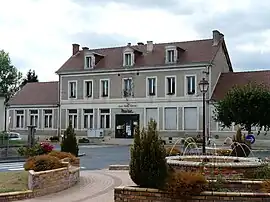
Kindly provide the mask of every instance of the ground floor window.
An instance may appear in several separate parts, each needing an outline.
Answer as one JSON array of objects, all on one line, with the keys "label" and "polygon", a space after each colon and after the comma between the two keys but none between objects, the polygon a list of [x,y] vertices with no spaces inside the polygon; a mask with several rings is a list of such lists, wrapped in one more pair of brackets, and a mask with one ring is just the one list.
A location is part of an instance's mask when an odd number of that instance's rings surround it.
[{"label": "ground floor window", "polygon": [[197,130],[198,128],[197,122],[198,118],[197,111],[197,107],[185,107],[184,110],[184,130]]},{"label": "ground floor window", "polygon": [[38,128],[39,125],[38,122],[39,124],[38,120],[39,116],[38,115],[38,110],[29,110],[30,125],[32,126],[36,126]]},{"label": "ground floor window", "polygon": [[110,109],[100,109],[100,128],[106,129],[104,128],[110,128]]},{"label": "ground floor window", "polygon": [[24,110],[16,110],[15,112],[16,116],[15,125],[16,128],[24,128]]},{"label": "ground floor window", "polygon": [[83,128],[86,129],[91,129],[95,128],[92,126],[94,125],[93,122],[94,117],[93,113],[93,109],[84,109],[83,112]]},{"label": "ground floor window", "polygon": [[177,107],[168,107],[164,108],[164,129],[167,130],[177,130]]},{"label": "ground floor window", "polygon": [[68,119],[69,123],[71,123],[73,128],[77,129],[78,124],[78,120],[77,109],[69,109],[68,112]]},{"label": "ground floor window", "polygon": [[152,119],[157,122],[158,125],[158,108],[146,108],[146,125],[148,125],[149,121]]},{"label": "ground floor window", "polygon": [[44,110],[44,128],[52,128],[53,126],[53,120],[52,122],[53,118],[53,114],[52,110],[47,109],[49,110]]}]

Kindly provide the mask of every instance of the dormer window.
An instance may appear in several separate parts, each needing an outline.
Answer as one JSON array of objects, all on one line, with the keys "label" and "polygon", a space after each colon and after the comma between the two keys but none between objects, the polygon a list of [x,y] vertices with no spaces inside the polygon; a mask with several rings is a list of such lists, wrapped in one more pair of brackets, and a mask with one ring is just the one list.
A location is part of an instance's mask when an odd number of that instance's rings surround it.
[{"label": "dormer window", "polygon": [[177,61],[178,56],[177,47],[173,46],[168,46],[165,48],[166,58],[166,63],[176,63]]},{"label": "dormer window", "polygon": [[93,55],[86,55],[85,58],[85,69],[92,69],[94,67],[95,61],[94,62],[95,59]]},{"label": "dormer window", "polygon": [[125,66],[132,66],[132,54],[130,53],[125,53],[125,58],[124,59],[125,61],[124,62]]}]

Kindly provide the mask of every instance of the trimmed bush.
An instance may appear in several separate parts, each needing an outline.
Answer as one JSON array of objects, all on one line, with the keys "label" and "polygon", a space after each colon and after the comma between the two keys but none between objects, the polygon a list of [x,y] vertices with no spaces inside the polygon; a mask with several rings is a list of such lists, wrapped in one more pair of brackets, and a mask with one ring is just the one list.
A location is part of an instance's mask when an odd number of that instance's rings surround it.
[{"label": "trimmed bush", "polygon": [[270,180],[268,180],[264,181],[261,185],[261,191],[265,193],[270,193]]},{"label": "trimmed bush", "polygon": [[181,154],[181,150],[175,147],[167,147],[166,150],[166,156],[173,156],[180,155]]},{"label": "trimmed bush", "polygon": [[168,179],[165,189],[170,193],[175,196],[182,196],[197,195],[206,190],[207,190],[208,186],[207,185],[208,183],[204,176],[200,173],[198,172],[183,171],[179,172],[173,172]]},{"label": "trimmed bush", "polygon": [[78,152],[79,150],[77,141],[76,136],[76,135],[72,126],[71,122],[70,122],[68,127],[64,133],[64,136],[61,145],[61,151],[63,152],[67,152],[72,154],[77,157],[78,156]]},{"label": "trimmed bush", "polygon": [[265,164],[264,166],[257,168],[253,170],[254,169],[250,170],[246,170],[243,174],[245,178],[252,179],[270,179],[270,168],[268,164]]},{"label": "trimmed bush", "polygon": [[230,156],[232,151],[231,149],[217,149],[216,151],[217,155],[222,156]]},{"label": "trimmed bush", "polygon": [[51,156],[56,157],[60,160],[67,158],[69,158],[70,162],[71,163],[76,161],[76,158],[73,154],[65,152],[57,151],[55,150],[51,152],[47,155]]},{"label": "trimmed bush", "polygon": [[24,169],[27,171],[28,170],[33,170],[36,172],[49,170],[61,168],[66,166],[65,164],[61,163],[59,159],[56,157],[48,155],[40,155],[38,156],[30,157],[26,162],[24,165]]},{"label": "trimmed bush", "polygon": [[160,138],[156,129],[157,125],[155,121],[151,120],[148,125],[147,130],[143,129],[144,130],[140,131],[139,127],[136,127],[134,140],[134,144],[131,148],[131,154],[130,169],[129,173],[131,178],[135,184],[142,187],[155,188],[160,188],[164,186],[168,175],[168,167],[166,161],[166,152],[163,144]]}]

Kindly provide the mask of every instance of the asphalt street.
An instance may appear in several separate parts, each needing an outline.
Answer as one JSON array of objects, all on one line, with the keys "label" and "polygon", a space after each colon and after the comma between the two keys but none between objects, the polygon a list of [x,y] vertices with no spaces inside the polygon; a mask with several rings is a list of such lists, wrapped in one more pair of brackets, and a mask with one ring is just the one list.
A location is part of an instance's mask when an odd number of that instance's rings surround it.
[{"label": "asphalt street", "polygon": [[[130,147],[128,146],[109,146],[103,145],[105,146],[93,145],[87,145],[83,146],[79,146],[79,152],[80,154],[84,153],[86,155],[81,157],[80,156],[81,164],[81,169],[84,170],[95,170],[107,168],[112,164],[127,164],[129,163],[130,155]],[[0,172],[14,171],[18,171],[23,170],[23,166],[24,162],[13,162],[9,163],[0,163]],[[61,149],[57,146],[56,147],[56,151],[57,150]]]}]

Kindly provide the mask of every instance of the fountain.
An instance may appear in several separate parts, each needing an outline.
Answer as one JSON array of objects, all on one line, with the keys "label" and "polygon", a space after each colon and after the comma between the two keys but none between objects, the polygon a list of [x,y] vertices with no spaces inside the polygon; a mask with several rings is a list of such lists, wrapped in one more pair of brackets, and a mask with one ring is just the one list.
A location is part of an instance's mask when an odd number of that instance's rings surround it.
[{"label": "fountain", "polygon": [[[188,143],[183,152],[182,156],[171,156],[167,157],[167,162],[170,166],[176,170],[195,171],[201,170],[205,175],[206,177],[210,177],[210,170],[215,170],[219,172],[213,172],[217,174],[215,175],[221,174],[226,176],[229,178],[236,176],[242,176],[244,172],[257,169],[264,166],[263,162],[259,161],[259,159],[255,158],[253,153],[250,148],[245,145],[246,144],[236,143],[237,146],[241,147],[244,153],[246,152],[243,147],[247,147],[250,151],[249,152],[254,156],[250,158],[245,157],[229,156],[218,156],[217,151],[218,149],[214,143],[212,147],[207,148],[208,150],[212,150],[214,151],[212,155],[202,155],[197,151],[200,151],[195,141]],[[191,154],[186,155],[187,150],[191,145],[194,146],[197,152],[197,155],[189,155]],[[230,146],[230,149],[233,144],[233,142]],[[176,144],[174,144],[173,150]],[[193,139],[192,137],[188,139]],[[234,148],[230,151],[232,152]]]}]

